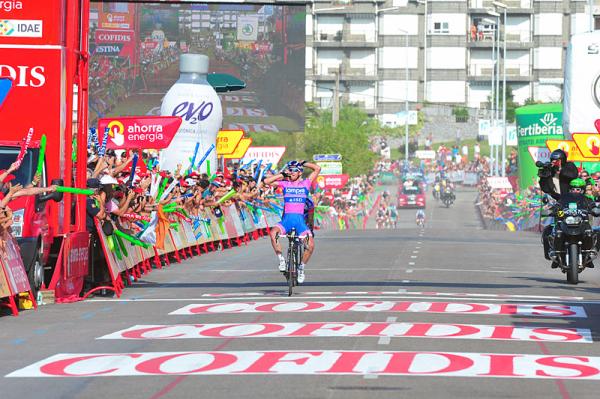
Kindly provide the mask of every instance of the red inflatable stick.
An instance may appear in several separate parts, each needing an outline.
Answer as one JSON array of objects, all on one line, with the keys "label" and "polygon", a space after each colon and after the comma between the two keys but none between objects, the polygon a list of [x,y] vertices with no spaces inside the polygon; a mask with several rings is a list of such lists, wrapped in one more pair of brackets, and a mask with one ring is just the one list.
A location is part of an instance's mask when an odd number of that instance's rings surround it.
[{"label": "red inflatable stick", "polygon": [[133,220],[140,221],[150,222],[150,217],[145,216],[137,214],[131,213],[126,213],[122,215],[122,217]]},{"label": "red inflatable stick", "polygon": [[173,214],[176,216],[189,223],[192,223],[192,220],[180,212],[174,212]]},{"label": "red inflatable stick", "polygon": [[25,156],[28,149],[34,132],[34,128],[30,128],[27,134],[27,135],[21,144],[20,151],[16,160],[17,166],[19,168]]}]

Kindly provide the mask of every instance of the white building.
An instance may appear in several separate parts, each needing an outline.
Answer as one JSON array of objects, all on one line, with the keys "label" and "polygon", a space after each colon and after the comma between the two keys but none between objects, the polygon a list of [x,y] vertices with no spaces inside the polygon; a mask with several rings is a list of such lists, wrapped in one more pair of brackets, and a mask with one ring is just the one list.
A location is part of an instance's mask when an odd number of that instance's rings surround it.
[{"label": "white building", "polygon": [[[501,41],[506,28],[507,57],[499,62],[501,72],[505,62],[507,83],[512,89],[516,103],[523,103],[528,99],[543,101],[560,101],[562,93],[563,69],[566,48],[571,34],[589,31],[590,21],[587,0],[503,0],[508,7],[506,25],[501,17],[492,15],[487,11],[494,8],[491,0],[354,0],[352,4],[345,6],[327,1],[316,0],[307,10],[306,101],[314,101],[322,107],[330,107],[338,73],[341,99],[346,102],[357,103],[372,115],[377,115],[383,120],[393,119],[397,113],[403,110],[407,91],[410,104],[425,102],[467,106],[473,108],[487,108],[491,89],[493,37],[499,19]],[[504,10],[496,8],[502,15]]]}]

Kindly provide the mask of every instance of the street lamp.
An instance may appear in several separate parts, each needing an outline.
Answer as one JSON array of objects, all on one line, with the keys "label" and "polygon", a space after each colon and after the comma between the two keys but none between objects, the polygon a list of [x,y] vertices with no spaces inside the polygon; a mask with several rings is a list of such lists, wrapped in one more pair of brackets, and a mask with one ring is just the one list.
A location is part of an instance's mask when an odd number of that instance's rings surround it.
[{"label": "street lamp", "polygon": [[428,22],[428,0],[416,0],[417,4],[424,5],[424,18],[423,41],[424,50],[423,55],[423,68],[424,66],[423,75],[423,102],[427,101],[427,44]]},{"label": "street lamp", "polygon": [[507,12],[508,6],[505,4],[498,1],[494,1],[493,4],[494,6],[503,10],[503,21],[504,25],[503,40],[503,95],[502,118],[503,122],[502,147],[502,163],[501,161],[502,169],[502,176],[506,176],[506,166],[505,168],[506,156],[507,123],[506,116],[506,68],[506,51],[507,16]]},{"label": "street lamp", "polygon": [[409,79],[409,66],[408,68],[409,58],[408,54],[409,48],[409,40],[408,31],[399,28],[397,29],[405,35],[405,162],[408,163],[409,153],[409,122],[408,124],[409,116],[409,99],[408,101],[409,91],[408,87]]},{"label": "street lamp", "polygon": [[[495,130],[490,134],[495,134],[495,131],[497,123],[497,105],[494,103],[498,96],[498,91],[496,88],[496,81],[498,77],[497,67],[499,55],[496,49],[496,42],[497,32],[499,27],[497,21],[487,18],[482,21],[494,27],[492,38],[492,65],[491,84],[490,107],[491,126]],[[491,143],[490,150],[490,156],[494,158],[494,162],[492,166],[492,174],[497,175],[498,166],[497,165],[497,146]],[[488,14],[492,16],[500,15],[492,11],[488,10]]]}]

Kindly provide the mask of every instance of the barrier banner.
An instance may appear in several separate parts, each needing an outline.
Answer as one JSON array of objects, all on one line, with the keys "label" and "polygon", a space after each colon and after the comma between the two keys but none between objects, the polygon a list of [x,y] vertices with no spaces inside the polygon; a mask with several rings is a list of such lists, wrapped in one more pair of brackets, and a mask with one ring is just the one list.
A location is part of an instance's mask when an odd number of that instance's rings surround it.
[{"label": "barrier banner", "polygon": [[231,218],[235,228],[236,234],[237,237],[241,237],[245,235],[245,234],[240,217],[241,213],[237,211],[235,205],[231,205],[228,210],[228,212]]},{"label": "barrier banner", "polygon": [[98,235],[105,257],[106,263],[108,267],[111,279],[114,285],[120,273],[126,270],[122,263],[118,259],[115,252],[115,245],[119,245],[115,241],[114,235],[107,237],[104,233],[100,224],[98,220],[95,220],[96,227]]},{"label": "barrier banner", "polygon": [[0,258],[4,267],[11,291],[12,291],[13,295],[24,292],[28,292],[31,290],[28,279],[16,241],[11,235],[6,232],[5,231],[3,239],[5,242],[5,251],[0,253]]},{"label": "barrier banner", "polygon": [[79,295],[83,287],[84,278],[88,273],[89,243],[89,234],[86,232],[77,232],[66,236],[63,243],[61,262],[62,260],[62,273],[55,282],[54,279],[49,288],[55,290],[55,298],[61,298],[68,297],[72,295]]},{"label": "barrier banner", "polygon": [[256,229],[254,223],[255,220],[258,220],[258,216],[257,213],[249,210],[245,212],[245,216],[242,220],[242,226],[245,232],[246,233],[250,233],[254,231]]},{"label": "barrier banner", "polygon": [[233,218],[231,212],[230,213],[230,208],[232,206],[236,207],[233,204],[229,207],[222,207],[222,210],[224,215],[223,219],[223,223],[225,228],[228,239],[232,239],[238,237],[238,235],[235,226],[233,222]]},{"label": "barrier banner", "polygon": [[8,281],[3,270],[0,270],[0,298],[3,298],[11,296],[11,293]]},{"label": "barrier banner", "polygon": [[463,184],[466,185],[473,186],[477,185],[477,184],[479,180],[478,173],[472,172],[465,172],[464,177]]},{"label": "barrier banner", "polygon": [[182,221],[181,225],[183,229],[182,229],[189,243],[197,244],[200,242],[196,238],[192,225],[186,221]]},{"label": "barrier banner", "polygon": [[14,238],[6,231],[2,239],[5,241],[5,246],[0,252],[0,298],[8,298],[8,304],[1,303],[1,305],[10,308],[14,316],[18,316],[18,307],[16,302],[14,296],[20,293],[29,293],[29,298],[32,302],[35,309],[37,309],[37,304],[31,290],[27,276],[17,244]]}]

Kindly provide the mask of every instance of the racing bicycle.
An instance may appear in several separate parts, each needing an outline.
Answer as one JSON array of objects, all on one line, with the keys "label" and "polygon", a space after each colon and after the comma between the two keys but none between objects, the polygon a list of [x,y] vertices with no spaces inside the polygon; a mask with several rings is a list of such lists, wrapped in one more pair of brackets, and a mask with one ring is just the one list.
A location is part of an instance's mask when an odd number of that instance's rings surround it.
[{"label": "racing bicycle", "polygon": [[293,287],[298,285],[297,274],[297,270],[301,263],[302,259],[305,242],[297,233],[296,229],[292,228],[290,232],[286,236],[289,242],[287,256],[287,270],[283,272],[288,284],[288,296],[291,296],[293,292]]}]

